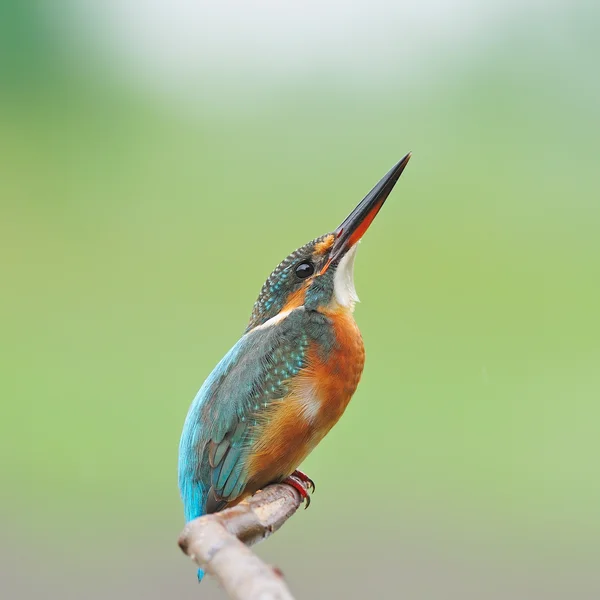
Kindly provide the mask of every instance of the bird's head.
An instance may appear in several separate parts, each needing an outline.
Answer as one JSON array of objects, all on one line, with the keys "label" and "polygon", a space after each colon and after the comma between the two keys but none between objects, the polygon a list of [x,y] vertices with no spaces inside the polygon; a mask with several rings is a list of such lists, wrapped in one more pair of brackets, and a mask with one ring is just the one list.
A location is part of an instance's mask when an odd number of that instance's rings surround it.
[{"label": "bird's head", "polygon": [[311,241],[293,252],[280,263],[267,279],[254,306],[246,332],[303,305],[310,309],[344,309],[352,311],[358,299],[354,284],[353,270],[356,251],[360,240],[381,208],[403,171],[410,158],[410,152],[382,178],[336,230]]}]

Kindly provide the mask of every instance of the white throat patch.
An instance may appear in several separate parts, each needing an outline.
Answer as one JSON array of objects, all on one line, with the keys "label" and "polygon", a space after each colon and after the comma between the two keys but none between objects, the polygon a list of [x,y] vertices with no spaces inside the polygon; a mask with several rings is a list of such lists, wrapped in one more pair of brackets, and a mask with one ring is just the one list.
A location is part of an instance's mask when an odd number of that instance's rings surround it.
[{"label": "white throat patch", "polygon": [[359,301],[355,287],[354,280],[354,264],[358,243],[356,243],[345,255],[341,260],[334,276],[334,295],[337,302],[340,306],[353,310],[355,303]]}]

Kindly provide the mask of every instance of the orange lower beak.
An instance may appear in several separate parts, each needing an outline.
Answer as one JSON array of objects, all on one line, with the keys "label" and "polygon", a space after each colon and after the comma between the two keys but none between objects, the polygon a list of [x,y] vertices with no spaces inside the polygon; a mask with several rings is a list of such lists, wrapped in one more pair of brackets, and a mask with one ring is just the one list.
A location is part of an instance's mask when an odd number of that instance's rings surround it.
[{"label": "orange lower beak", "polygon": [[412,154],[408,153],[383,177],[343,222],[334,233],[335,239],[329,259],[322,272],[326,270],[331,263],[339,259],[359,241],[367,230],[389,195],[401,175]]}]

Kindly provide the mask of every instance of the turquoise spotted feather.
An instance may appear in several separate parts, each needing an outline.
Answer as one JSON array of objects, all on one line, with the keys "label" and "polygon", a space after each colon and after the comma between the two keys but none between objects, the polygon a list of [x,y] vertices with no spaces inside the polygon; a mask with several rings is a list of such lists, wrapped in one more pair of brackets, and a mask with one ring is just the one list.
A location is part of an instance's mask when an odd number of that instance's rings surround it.
[{"label": "turquoise spotted feather", "polygon": [[285,398],[289,391],[289,382],[305,368],[306,353],[309,343],[317,341],[320,346],[331,347],[332,341],[323,316],[300,308],[296,309],[276,327],[258,327],[245,334],[218,364],[199,391],[188,412],[180,442],[179,455],[179,483],[186,521],[218,510],[241,495],[248,480],[246,465],[249,451],[264,425],[260,415],[273,401]]}]

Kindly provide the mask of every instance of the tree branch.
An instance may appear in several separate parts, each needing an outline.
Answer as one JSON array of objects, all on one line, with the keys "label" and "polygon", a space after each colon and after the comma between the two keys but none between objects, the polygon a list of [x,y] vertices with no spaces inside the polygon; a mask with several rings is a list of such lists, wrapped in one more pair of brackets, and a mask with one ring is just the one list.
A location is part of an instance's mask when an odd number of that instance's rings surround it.
[{"label": "tree branch", "polygon": [[200,517],[186,524],[178,540],[179,546],[199,567],[216,578],[230,597],[235,600],[294,600],[280,572],[264,562],[247,547],[265,539],[280,528],[299,508],[301,501],[299,493],[287,484],[273,484],[237,505],[224,511]]}]

